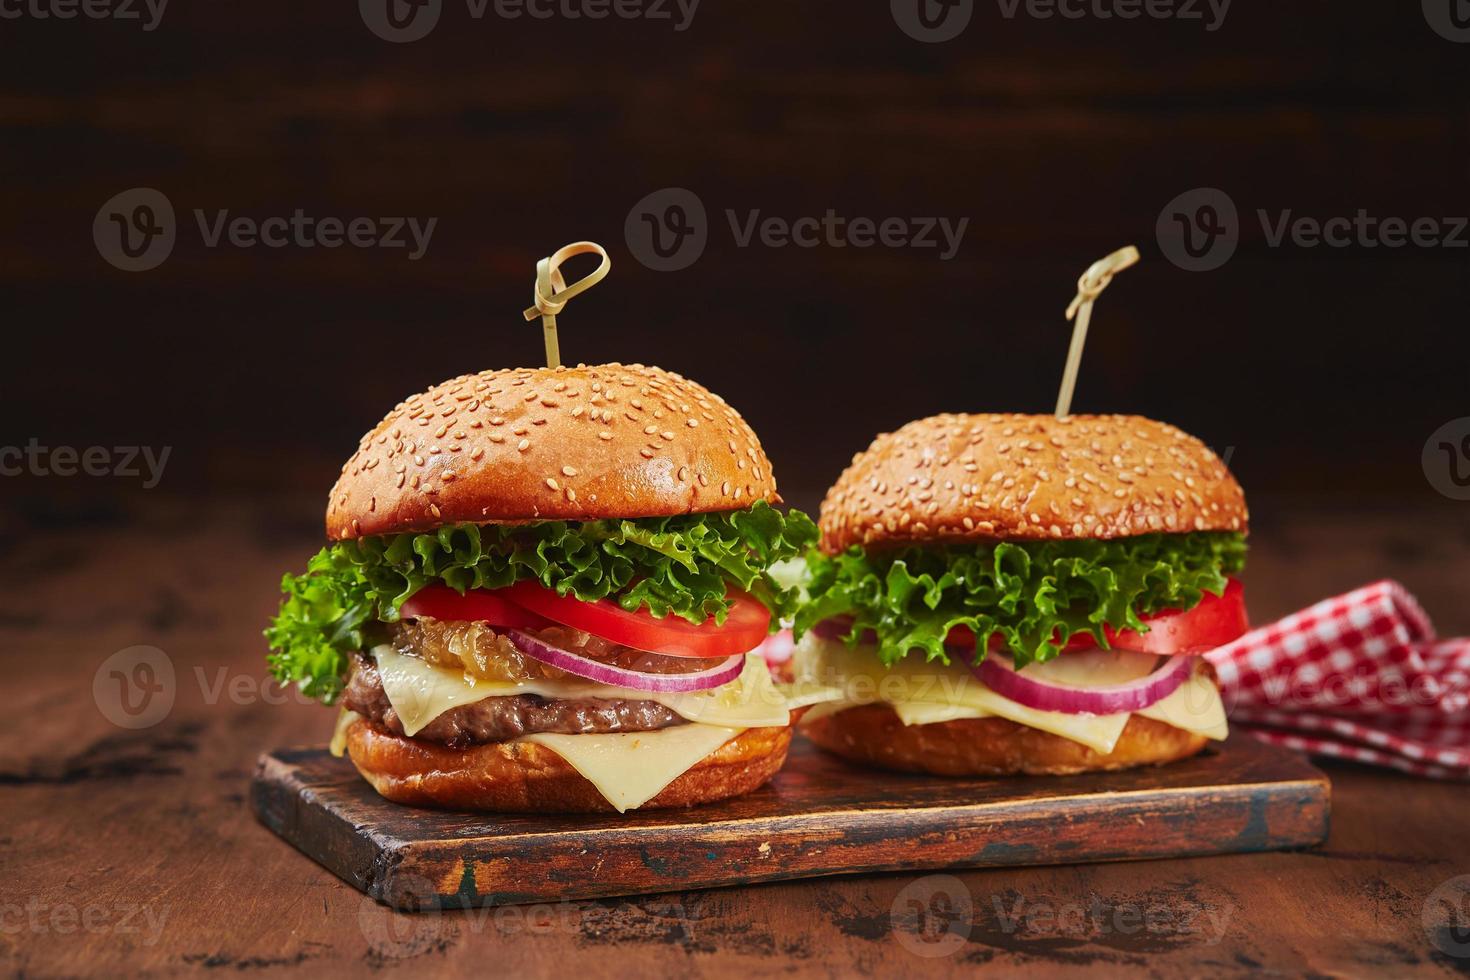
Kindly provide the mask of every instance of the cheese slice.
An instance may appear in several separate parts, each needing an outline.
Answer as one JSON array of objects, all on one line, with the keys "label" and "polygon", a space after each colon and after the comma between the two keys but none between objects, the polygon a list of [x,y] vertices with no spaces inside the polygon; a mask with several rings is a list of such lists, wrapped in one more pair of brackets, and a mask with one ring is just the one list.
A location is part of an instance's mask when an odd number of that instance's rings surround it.
[{"label": "cheese slice", "polygon": [[[1036,710],[1016,703],[989,689],[958,661],[947,665],[909,656],[891,668],[883,668],[871,647],[850,648],[840,641],[827,640],[809,634],[799,645],[794,657],[798,679],[813,683],[841,678],[846,691],[843,702],[824,704],[806,714],[805,722],[857,705],[878,702],[889,704],[906,726],[994,716],[1069,739],[1105,755],[1113,751],[1127,723],[1129,712],[1095,715]],[[1209,679],[1197,674],[1168,697],[1138,713],[1210,738],[1223,739],[1228,729],[1218,691]],[[1106,686],[1125,683],[1143,675],[1155,664],[1155,658],[1123,653],[1095,657],[1053,660],[1044,666],[1047,681],[1085,686]]]},{"label": "cheese slice", "polygon": [[[411,737],[445,711],[491,697],[531,694],[560,699],[616,699],[656,701],[689,721],[712,725],[745,728],[789,725],[791,706],[786,694],[774,684],[761,656],[748,654],[741,675],[733,682],[711,690],[683,693],[656,693],[575,680],[511,682],[486,681],[460,671],[433,665],[417,657],[402,654],[385,644],[373,649],[385,693],[402,723],[405,734]],[[815,703],[809,698],[828,699],[841,695],[836,691],[806,691],[804,703]]]},{"label": "cheese slice", "polygon": [[743,729],[702,724],[687,724],[650,732],[602,735],[537,733],[516,740],[545,746],[565,760],[583,776],[620,812],[639,807],[654,797],[678,777],[740,733]]},{"label": "cheese slice", "polygon": [[1224,740],[1228,734],[1228,723],[1222,697],[1216,684],[1202,673],[1196,673],[1170,695],[1144,709],[1134,713],[1215,740]]},{"label": "cheese slice", "polygon": [[959,705],[910,701],[889,705],[905,726],[932,724],[950,721],[987,717],[991,714],[983,709]]},{"label": "cheese slice", "polygon": [[871,648],[850,648],[840,641],[825,640],[808,633],[795,653],[797,678],[829,683],[840,677],[847,690],[846,700],[857,704],[881,701],[891,705],[919,703],[971,709],[978,713],[959,717],[997,716],[1072,740],[1104,754],[1111,753],[1127,722],[1127,714],[1097,716],[1038,710],[1011,701],[988,688],[955,659],[948,665],[914,656],[903,659],[889,669],[881,666]]},{"label": "cheese slice", "polygon": [[347,729],[351,723],[361,717],[358,713],[344,708],[340,711],[329,746],[329,753],[336,758],[341,758],[346,754]]},{"label": "cheese slice", "polygon": [[[1170,695],[1145,709],[1133,713],[1215,740],[1224,740],[1228,734],[1228,724],[1222,699],[1217,687],[1205,676],[1197,674]],[[992,714],[976,707],[911,701],[892,704],[891,708],[906,726],[988,717]],[[829,714],[853,705],[849,704],[820,705],[802,720],[821,715],[816,713]]]},{"label": "cheese slice", "polygon": [[794,710],[801,707],[820,706],[826,703],[842,701],[844,694],[843,688],[835,685],[823,685],[804,680],[788,683],[775,683],[775,687],[785,698],[788,709]]}]

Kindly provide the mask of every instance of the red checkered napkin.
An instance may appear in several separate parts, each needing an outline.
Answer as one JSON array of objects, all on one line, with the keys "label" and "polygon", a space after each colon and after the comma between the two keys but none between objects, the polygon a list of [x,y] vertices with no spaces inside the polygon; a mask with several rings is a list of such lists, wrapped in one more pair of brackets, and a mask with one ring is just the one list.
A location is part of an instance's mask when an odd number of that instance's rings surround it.
[{"label": "red checkered napkin", "polygon": [[1205,655],[1215,668],[1233,724],[1266,741],[1315,754],[1333,756],[1437,778],[1470,779],[1470,639],[1439,640],[1419,603],[1396,581],[1382,581],[1320,603],[1246,635]]}]

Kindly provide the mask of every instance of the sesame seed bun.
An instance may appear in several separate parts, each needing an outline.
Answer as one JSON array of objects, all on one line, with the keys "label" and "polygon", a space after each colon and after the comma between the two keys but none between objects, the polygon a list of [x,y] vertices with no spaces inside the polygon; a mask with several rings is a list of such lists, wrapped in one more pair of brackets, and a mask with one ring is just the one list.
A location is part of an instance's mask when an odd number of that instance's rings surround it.
[{"label": "sesame seed bun", "polygon": [[[393,734],[362,719],[351,723],[346,730],[347,753],[360,773],[383,797],[397,803],[469,811],[559,813],[610,812],[616,810],[594,786],[558,754],[537,743],[515,741],[480,744],[461,749]],[[768,781],[784,764],[791,738],[790,726],[746,729],[696,764],[637,809],[646,810],[697,805],[747,793]]]},{"label": "sesame seed bun", "polygon": [[705,387],[654,366],[609,364],[588,366],[501,370],[460,376],[405,400],[363,438],[331,492],[326,517],[327,535],[334,540],[436,528],[445,524],[650,517],[740,509],[760,500],[780,502],[770,464],[754,433],[737,412]]},{"label": "sesame seed bun", "polygon": [[1172,426],[1136,416],[1119,415],[1056,417],[1048,415],[988,414],[944,414],[912,422],[892,433],[880,435],[865,452],[859,453],[829,491],[820,511],[821,549],[834,554],[854,544],[876,547],[956,541],[1110,539],[1156,532],[1247,531],[1248,517],[1243,491],[1218,456],[1197,439]]},{"label": "sesame seed bun", "polygon": [[1191,756],[1205,747],[1206,738],[1139,715],[1131,716],[1111,753],[1103,754],[1066,738],[994,717],[905,726],[895,712],[885,704],[870,704],[819,717],[802,726],[802,733],[821,747],[851,761],[890,770],[952,776],[1007,775],[1058,775],[1162,764]]}]

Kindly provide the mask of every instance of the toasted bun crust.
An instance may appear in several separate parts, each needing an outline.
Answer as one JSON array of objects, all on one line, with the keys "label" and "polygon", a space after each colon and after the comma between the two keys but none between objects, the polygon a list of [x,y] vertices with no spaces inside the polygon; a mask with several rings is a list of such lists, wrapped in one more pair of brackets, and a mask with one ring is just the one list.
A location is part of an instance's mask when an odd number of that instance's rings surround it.
[{"label": "toasted bun crust", "polygon": [[770,464],[754,433],[735,410],[702,386],[653,366],[609,364],[605,365],[489,371],[458,377],[405,400],[363,438],[331,492],[326,517],[326,532],[332,540],[434,528],[451,523],[664,516],[744,508],[758,499],[780,501]]},{"label": "toasted bun crust", "polygon": [[1202,442],[1171,426],[1133,415],[1071,416],[996,414],[946,414],[911,422],[893,433],[880,435],[865,452],[858,454],[829,491],[820,512],[823,550],[834,554],[854,544],[877,546],[972,540],[1110,539],[1154,532],[1247,531],[1248,515],[1243,492],[1222,461]]},{"label": "toasted bun crust", "polygon": [[1205,738],[1141,716],[1131,716],[1113,752],[1105,755],[1062,737],[994,717],[905,726],[889,706],[872,703],[814,719],[802,726],[803,734],[823,748],[852,761],[885,769],[953,776],[1030,774],[1056,775],[1166,763],[1197,754],[1207,742]]},{"label": "toasted bun crust", "polygon": [[[397,803],[458,810],[496,812],[616,812],[597,789],[560,756],[540,744],[520,742],[489,743],[458,749],[400,736],[360,719],[347,727],[347,752],[357,769],[382,796]],[[744,794],[767,782],[784,764],[792,735],[789,726],[746,729],[675,780],[638,810],[691,806]]]}]

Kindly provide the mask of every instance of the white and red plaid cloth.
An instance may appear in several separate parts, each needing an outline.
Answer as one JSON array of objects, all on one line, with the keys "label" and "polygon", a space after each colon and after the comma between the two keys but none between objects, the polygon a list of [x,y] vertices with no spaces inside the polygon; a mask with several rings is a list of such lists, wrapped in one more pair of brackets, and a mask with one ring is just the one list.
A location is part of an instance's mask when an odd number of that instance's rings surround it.
[{"label": "white and red plaid cloth", "polygon": [[1384,580],[1322,602],[1248,634],[1205,655],[1216,670],[1232,723],[1258,738],[1301,751],[1397,769],[1426,777],[1470,779],[1470,639],[1439,640],[1422,607],[1398,582]]}]

